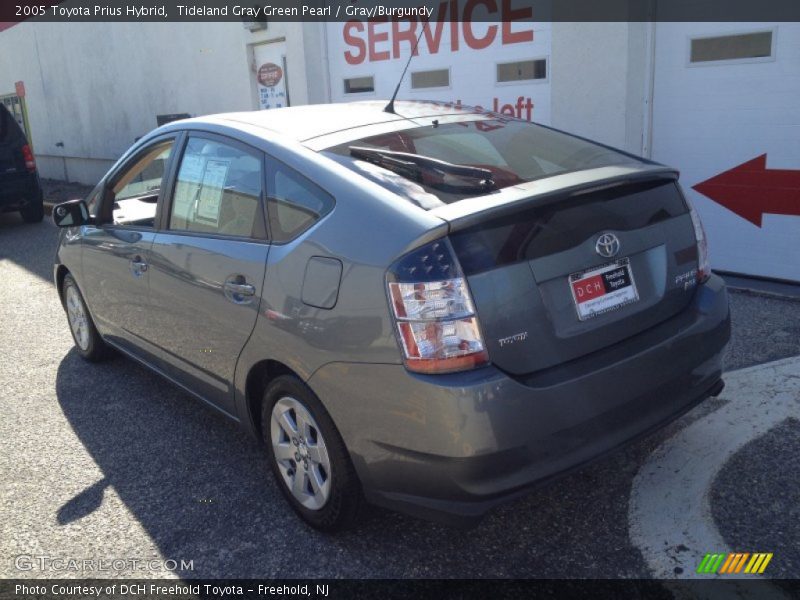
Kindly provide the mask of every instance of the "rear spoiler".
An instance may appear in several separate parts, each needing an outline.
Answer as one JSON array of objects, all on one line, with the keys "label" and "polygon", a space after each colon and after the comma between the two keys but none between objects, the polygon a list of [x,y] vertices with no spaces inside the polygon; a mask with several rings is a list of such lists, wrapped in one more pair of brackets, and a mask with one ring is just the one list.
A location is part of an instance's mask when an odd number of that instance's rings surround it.
[{"label": "rear spoiler", "polygon": [[561,174],[506,188],[484,195],[463,200],[430,210],[430,213],[448,222],[450,226],[450,232],[458,231],[483,222],[488,218],[501,217],[534,206],[539,206],[604,189],[650,180],[676,181],[680,175],[677,170],[659,165],[644,165],[634,167],[626,166],[604,167]]}]

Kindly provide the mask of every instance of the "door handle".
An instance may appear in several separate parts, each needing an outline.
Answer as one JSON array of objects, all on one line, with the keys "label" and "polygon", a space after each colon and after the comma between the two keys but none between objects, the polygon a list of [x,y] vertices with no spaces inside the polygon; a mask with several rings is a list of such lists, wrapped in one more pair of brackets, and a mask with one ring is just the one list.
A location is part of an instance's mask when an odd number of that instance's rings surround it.
[{"label": "door handle", "polygon": [[231,293],[243,296],[255,296],[255,290],[254,286],[249,284],[244,283],[224,282],[224,288]]},{"label": "door handle", "polygon": [[131,259],[130,266],[132,272],[134,276],[140,276],[148,270],[148,265],[138,254]]},{"label": "door handle", "polygon": [[227,278],[223,284],[223,291],[224,295],[227,299],[235,304],[249,304],[254,296],[256,291],[253,285],[246,283],[246,278],[242,275],[234,275]]}]

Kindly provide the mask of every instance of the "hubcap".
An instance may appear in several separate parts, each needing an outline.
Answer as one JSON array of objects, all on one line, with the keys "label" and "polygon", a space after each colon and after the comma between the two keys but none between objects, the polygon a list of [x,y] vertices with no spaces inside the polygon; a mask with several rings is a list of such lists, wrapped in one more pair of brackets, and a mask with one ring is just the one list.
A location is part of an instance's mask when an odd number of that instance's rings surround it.
[{"label": "hubcap", "polygon": [[321,431],[309,411],[296,399],[289,397],[283,397],[273,406],[271,424],[271,438],[273,453],[284,482],[294,497],[305,507],[312,510],[319,510],[324,506],[330,496],[331,486],[331,468],[326,446]]},{"label": "hubcap", "polygon": [[74,286],[70,285],[66,291],[66,305],[68,320],[76,342],[83,351],[87,350],[89,345],[89,338],[88,323],[83,304]]}]

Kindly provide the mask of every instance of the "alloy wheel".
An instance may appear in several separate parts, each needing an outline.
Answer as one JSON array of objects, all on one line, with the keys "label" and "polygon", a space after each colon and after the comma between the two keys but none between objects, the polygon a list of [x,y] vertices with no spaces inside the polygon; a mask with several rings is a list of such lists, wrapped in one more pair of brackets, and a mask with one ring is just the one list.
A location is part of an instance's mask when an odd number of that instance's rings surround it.
[{"label": "alloy wheel", "polygon": [[89,333],[87,316],[84,307],[83,303],[76,288],[71,284],[66,291],[66,305],[68,320],[76,342],[81,349],[85,351],[88,349],[90,337]]},{"label": "alloy wheel", "polygon": [[279,399],[272,408],[271,429],[271,439],[274,458],[278,466],[284,482],[294,498],[303,506],[311,510],[319,510],[327,503],[331,492],[331,466],[325,441],[317,424],[310,412],[296,399],[287,396]]}]

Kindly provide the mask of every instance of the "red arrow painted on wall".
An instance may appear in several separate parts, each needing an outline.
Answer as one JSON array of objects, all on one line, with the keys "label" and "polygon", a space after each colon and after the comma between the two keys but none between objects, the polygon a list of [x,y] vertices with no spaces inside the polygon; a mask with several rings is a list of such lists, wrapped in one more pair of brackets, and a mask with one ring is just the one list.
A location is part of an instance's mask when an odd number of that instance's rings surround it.
[{"label": "red arrow painted on wall", "polygon": [[762,227],[762,217],[764,213],[800,216],[800,170],[766,169],[767,153],[755,158],[693,186],[695,190],[757,226]]}]

